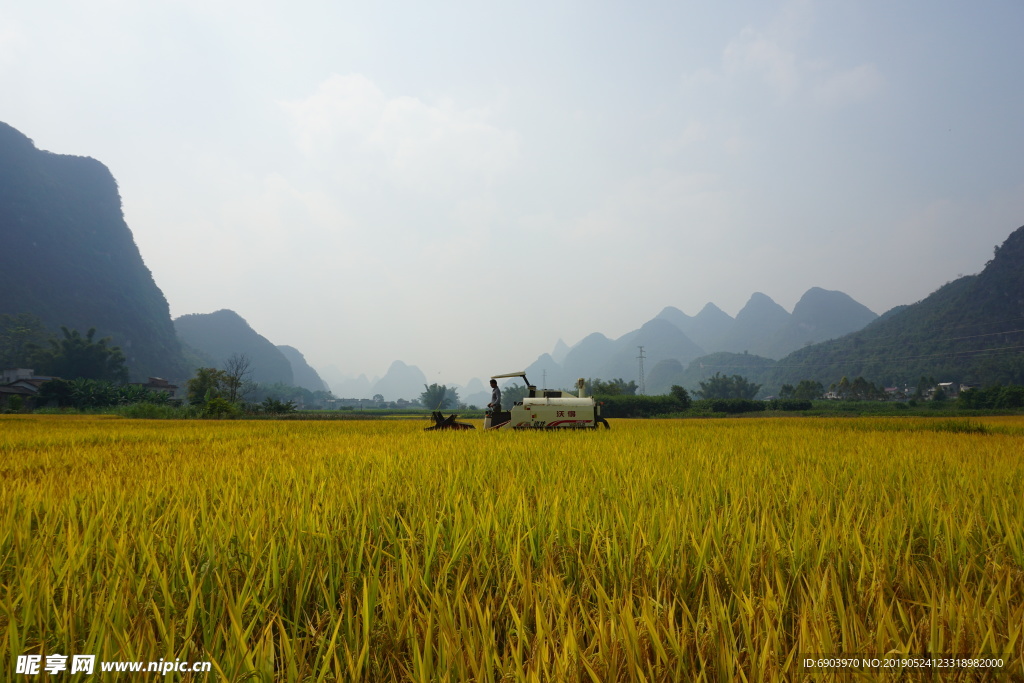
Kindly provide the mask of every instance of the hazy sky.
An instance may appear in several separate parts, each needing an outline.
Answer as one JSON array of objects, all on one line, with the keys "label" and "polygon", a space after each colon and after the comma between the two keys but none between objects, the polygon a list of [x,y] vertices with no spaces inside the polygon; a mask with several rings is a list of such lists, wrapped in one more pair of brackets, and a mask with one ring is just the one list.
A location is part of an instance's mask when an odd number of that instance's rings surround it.
[{"label": "hazy sky", "polygon": [[711,300],[733,316],[756,290],[790,309],[810,286],[844,291],[876,312],[919,300],[958,275],[978,272],[1009,233],[1024,223],[1024,40],[1024,3],[886,0],[775,2],[374,2],[231,0],[42,0],[0,4],[0,117],[49,151],[96,157],[118,178],[128,225],[174,316],[232,308],[272,342],[298,347],[314,366],[380,376],[396,358],[420,367],[431,381],[456,382],[524,368],[561,338],[571,345],[594,330],[615,338],[641,325],[670,304],[692,315]]}]

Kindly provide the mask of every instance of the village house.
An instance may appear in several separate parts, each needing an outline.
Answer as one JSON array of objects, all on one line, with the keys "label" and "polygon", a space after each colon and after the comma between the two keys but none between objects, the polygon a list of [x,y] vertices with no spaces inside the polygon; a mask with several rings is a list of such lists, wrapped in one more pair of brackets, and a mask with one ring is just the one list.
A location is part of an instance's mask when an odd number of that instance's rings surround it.
[{"label": "village house", "polygon": [[18,396],[25,406],[31,407],[42,384],[55,378],[48,376],[36,376],[33,369],[20,368],[4,369],[0,377],[0,408],[7,408],[11,397]]},{"label": "village house", "polygon": [[146,390],[165,393],[175,398],[179,386],[171,384],[166,379],[155,377],[149,377],[146,383],[129,383],[133,386],[140,386]]}]

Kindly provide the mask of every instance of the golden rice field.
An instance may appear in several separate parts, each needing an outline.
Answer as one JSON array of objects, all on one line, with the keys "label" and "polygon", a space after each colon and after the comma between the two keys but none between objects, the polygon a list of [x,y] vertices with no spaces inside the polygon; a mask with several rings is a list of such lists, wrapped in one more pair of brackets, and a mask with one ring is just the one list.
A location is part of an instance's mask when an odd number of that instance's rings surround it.
[{"label": "golden rice field", "polygon": [[[214,681],[569,681],[1024,680],[1024,419],[848,419],[618,420],[597,433],[423,432],[424,421],[147,421],[100,417],[15,416],[0,418],[0,636],[8,680],[35,680],[12,673],[19,654],[93,654],[108,660],[209,660]],[[1001,657],[1002,668],[875,668],[844,676],[836,668],[807,669],[802,662],[811,657]],[[173,674],[138,674],[132,680],[194,680]],[[97,674],[93,680],[125,680],[125,674]]]}]

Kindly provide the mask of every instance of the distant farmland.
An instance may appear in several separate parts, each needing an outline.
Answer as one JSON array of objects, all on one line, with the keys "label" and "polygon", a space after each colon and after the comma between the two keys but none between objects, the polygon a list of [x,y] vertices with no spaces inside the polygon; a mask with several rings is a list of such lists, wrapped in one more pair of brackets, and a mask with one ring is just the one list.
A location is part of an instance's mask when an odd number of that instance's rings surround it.
[{"label": "distant farmland", "polygon": [[12,672],[19,655],[95,655],[98,660],[210,661],[209,680],[548,681],[790,680],[838,674],[835,668],[807,669],[806,659],[917,658],[910,667],[859,668],[874,677],[937,675],[921,658],[950,658],[941,679],[1024,678],[1024,418],[846,418],[614,421],[611,430],[591,433],[497,432],[424,433],[422,421],[147,421],[100,417],[19,416],[0,418],[0,642]]}]

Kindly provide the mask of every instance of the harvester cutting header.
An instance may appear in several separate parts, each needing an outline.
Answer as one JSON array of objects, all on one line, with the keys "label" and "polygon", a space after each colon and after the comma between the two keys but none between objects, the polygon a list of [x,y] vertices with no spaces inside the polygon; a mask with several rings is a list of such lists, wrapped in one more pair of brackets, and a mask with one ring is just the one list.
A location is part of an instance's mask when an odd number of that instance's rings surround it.
[{"label": "harvester cutting header", "polygon": [[492,380],[521,377],[526,385],[528,394],[520,402],[515,403],[509,411],[489,411],[485,416],[484,429],[595,429],[600,422],[607,429],[609,424],[600,414],[600,407],[593,398],[585,395],[585,382],[582,378],[577,380],[577,394],[556,390],[537,390],[536,386],[530,384],[524,371],[492,376]]}]

